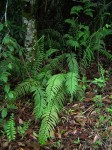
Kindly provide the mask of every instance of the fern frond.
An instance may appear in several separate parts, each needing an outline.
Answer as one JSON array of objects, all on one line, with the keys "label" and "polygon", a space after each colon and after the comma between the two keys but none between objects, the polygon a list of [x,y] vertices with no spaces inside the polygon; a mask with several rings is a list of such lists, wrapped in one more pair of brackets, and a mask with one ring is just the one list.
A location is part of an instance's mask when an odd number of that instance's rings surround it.
[{"label": "fern frond", "polygon": [[42,117],[42,121],[41,126],[39,132],[39,143],[43,145],[47,143],[46,142],[48,138],[48,137],[52,136],[51,133],[54,129],[54,128],[56,125],[58,121],[58,117],[57,110],[53,104],[52,103],[48,105],[44,112],[43,116]]},{"label": "fern frond", "polygon": [[66,82],[67,92],[70,93],[71,97],[74,98],[72,97],[76,94],[78,87],[78,75],[77,74],[73,72],[70,72],[66,74]]},{"label": "fern frond", "polygon": [[112,54],[109,53],[109,52],[104,49],[99,49],[98,51],[102,54],[106,56],[108,59],[112,60]]},{"label": "fern frond", "polygon": [[32,66],[31,70],[30,70],[32,75],[35,76],[36,76],[37,73],[40,69],[41,68],[44,56],[44,36],[43,36],[37,41],[36,46],[37,44],[37,52],[33,55],[35,55],[33,59],[35,60],[32,62]]},{"label": "fern frond", "polygon": [[41,117],[43,113],[43,111],[46,105],[45,97],[45,93],[43,89],[40,87],[32,87],[32,91],[34,91],[34,110],[35,118],[37,119]]},{"label": "fern frond", "polygon": [[53,100],[55,97],[55,96],[62,87],[63,85],[64,80],[65,82],[65,75],[63,74],[56,74],[58,75],[53,75],[48,81],[46,91],[47,96],[47,100],[48,102]]},{"label": "fern frond", "polygon": [[73,53],[69,54],[67,54],[66,57],[67,57],[67,61],[70,72],[73,72],[78,75],[79,73],[78,69],[79,71],[78,67],[79,69],[78,64],[76,59],[76,55]]},{"label": "fern frond", "polygon": [[39,141],[41,144],[45,144],[47,140],[51,135],[51,134],[53,131],[58,121],[58,114],[60,110],[63,106],[64,100],[65,98],[63,88],[63,83],[65,80],[65,75],[63,74],[57,74],[59,75],[55,75],[50,78],[48,82],[48,87],[47,85],[46,91],[47,99],[46,99],[48,104],[46,108],[43,113],[41,127],[40,126],[39,137]]},{"label": "fern frond", "polygon": [[49,66],[51,70],[58,70],[62,72],[63,68],[61,61],[62,63],[65,58],[65,54],[61,54],[63,55],[58,56],[55,58],[50,60],[48,65],[51,65]]},{"label": "fern frond", "polygon": [[15,140],[16,136],[16,131],[14,118],[14,114],[11,114],[9,121],[7,122],[6,133],[9,141]]},{"label": "fern frond", "polygon": [[52,75],[52,73],[50,69],[50,65],[49,67],[47,66],[49,68],[46,68],[46,67],[42,69],[40,73],[36,76],[36,78],[40,83],[41,84],[44,86],[46,86],[47,81],[49,80]]},{"label": "fern frond", "polygon": [[38,82],[32,79],[28,79],[23,82],[17,85],[17,86],[14,90],[16,98],[23,96],[25,96],[27,94],[31,93],[31,90],[32,86],[37,86],[38,84]]},{"label": "fern frond", "polygon": [[[53,48],[62,49],[62,45],[64,45],[64,40],[62,35],[59,31],[52,29],[44,29],[43,31],[42,29],[42,33],[46,35],[47,40],[45,42],[45,46],[51,48]],[[59,40],[60,39],[62,40]]]},{"label": "fern frond", "polygon": [[46,55],[45,56],[47,61],[48,57],[49,57],[56,52],[60,50],[56,49],[50,48],[50,49],[46,51]]},{"label": "fern frond", "polygon": [[94,52],[92,50],[91,45],[88,45],[84,53],[83,61],[81,62],[84,64],[82,64],[85,68],[94,58]]}]

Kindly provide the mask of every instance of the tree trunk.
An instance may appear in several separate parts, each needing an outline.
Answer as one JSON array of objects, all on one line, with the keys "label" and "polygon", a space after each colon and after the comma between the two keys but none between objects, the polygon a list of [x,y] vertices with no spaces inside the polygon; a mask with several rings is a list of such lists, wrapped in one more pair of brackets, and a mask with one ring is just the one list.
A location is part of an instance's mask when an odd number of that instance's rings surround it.
[{"label": "tree trunk", "polygon": [[27,51],[31,51],[32,50],[34,45],[36,44],[34,43],[38,40],[37,36],[36,23],[36,19],[34,18],[35,14],[35,7],[36,9],[35,4],[35,0],[24,0],[22,6],[22,17],[23,25],[26,29],[25,37],[24,46]]}]

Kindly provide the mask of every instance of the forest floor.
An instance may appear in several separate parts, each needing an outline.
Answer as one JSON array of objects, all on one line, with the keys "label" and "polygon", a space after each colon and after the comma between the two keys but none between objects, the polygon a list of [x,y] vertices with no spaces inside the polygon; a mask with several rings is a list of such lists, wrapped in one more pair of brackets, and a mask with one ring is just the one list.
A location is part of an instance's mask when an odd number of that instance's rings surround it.
[{"label": "forest floor", "polygon": [[22,138],[18,136],[16,140],[9,143],[4,135],[0,140],[1,140],[0,146],[0,150],[112,150],[112,75],[110,75],[109,77],[108,75],[108,80],[105,87],[103,88],[99,88],[95,85],[89,83],[84,96],[84,99],[81,101],[74,100],[72,104],[68,103],[66,107],[63,108],[62,112],[60,112],[59,116],[60,120],[56,128],[54,133],[52,133],[53,137],[47,143],[44,147],[40,146],[37,142],[37,131],[39,130],[40,122],[35,122],[34,116],[32,111],[33,105],[31,101],[29,99],[26,103],[23,99],[17,102],[18,110],[15,112],[16,124],[20,125],[24,123],[24,120],[31,120],[31,123],[29,128],[26,133],[25,137],[22,140]]}]

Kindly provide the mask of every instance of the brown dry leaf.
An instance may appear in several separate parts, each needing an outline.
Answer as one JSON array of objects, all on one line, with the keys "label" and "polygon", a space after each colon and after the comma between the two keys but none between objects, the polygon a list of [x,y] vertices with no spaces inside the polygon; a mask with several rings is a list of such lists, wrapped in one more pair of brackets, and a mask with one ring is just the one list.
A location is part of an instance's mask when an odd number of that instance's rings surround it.
[{"label": "brown dry leaf", "polygon": [[80,123],[82,124],[80,125],[84,127],[87,121],[87,118],[85,117],[83,118],[82,119]]},{"label": "brown dry leaf", "polygon": [[78,104],[75,104],[71,107],[76,108],[78,107]]},{"label": "brown dry leaf", "polygon": [[33,134],[33,130],[32,129],[28,129],[26,133],[29,134],[27,135]]},{"label": "brown dry leaf", "polygon": [[111,131],[112,131],[112,126],[108,127],[108,130]]},{"label": "brown dry leaf", "polygon": [[24,147],[25,145],[25,143],[19,142],[18,141],[18,145]]},{"label": "brown dry leaf", "polygon": [[94,97],[94,93],[90,91],[88,93],[87,91],[87,96],[86,97],[90,98],[90,99]]},{"label": "brown dry leaf", "polygon": [[84,101],[87,102],[92,101],[92,98],[85,98]]},{"label": "brown dry leaf", "polygon": [[75,130],[71,133],[74,135],[77,134],[77,130]]},{"label": "brown dry leaf", "polygon": [[30,136],[33,140],[37,140],[37,137],[32,134],[30,134]]},{"label": "brown dry leaf", "polygon": [[89,120],[89,124],[92,125],[94,124],[95,120],[94,118],[90,118]]},{"label": "brown dry leaf", "polygon": [[20,150],[24,150],[26,149],[20,148]]},{"label": "brown dry leaf", "polygon": [[91,114],[91,115],[95,115],[93,116],[97,115],[96,111],[92,111]]},{"label": "brown dry leaf", "polygon": [[112,101],[108,99],[103,99],[103,103],[104,102],[108,104],[112,104]]},{"label": "brown dry leaf", "polygon": [[31,150],[40,150],[40,145],[38,143],[34,142],[29,142],[31,143],[27,143],[27,146],[31,148],[33,149]]},{"label": "brown dry leaf", "polygon": [[94,138],[93,143],[95,143],[98,139],[99,141],[99,136],[96,134]]},{"label": "brown dry leaf", "polygon": [[68,134],[72,133],[72,130],[67,131],[64,135],[64,136],[68,136]]},{"label": "brown dry leaf", "polygon": [[19,120],[19,124],[23,124],[24,122],[20,117]]},{"label": "brown dry leaf", "polygon": [[8,146],[9,142],[4,142],[3,144],[3,148],[9,147]]},{"label": "brown dry leaf", "polygon": [[62,137],[62,136],[60,132],[60,129],[58,127],[57,131],[58,130],[55,134],[55,136],[59,138],[60,140]]},{"label": "brown dry leaf", "polygon": [[77,112],[71,112],[70,116],[71,114],[71,116],[76,115],[77,115]]}]

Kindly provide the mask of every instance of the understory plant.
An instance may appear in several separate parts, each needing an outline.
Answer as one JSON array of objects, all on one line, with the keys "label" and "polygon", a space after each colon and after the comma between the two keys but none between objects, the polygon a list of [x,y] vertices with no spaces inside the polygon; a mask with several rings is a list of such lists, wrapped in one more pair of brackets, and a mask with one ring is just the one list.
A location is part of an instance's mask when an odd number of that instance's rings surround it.
[{"label": "understory plant", "polygon": [[[101,55],[104,55],[108,59],[112,61],[112,54],[106,50],[106,45],[105,40],[108,36],[112,34],[112,26],[111,22],[110,24],[103,23],[98,29],[96,28],[95,30],[91,30],[92,26],[90,26],[92,21],[93,24],[94,16],[94,9],[98,7],[97,6],[96,3],[85,0],[84,1],[80,1],[80,3],[83,5],[73,6],[70,12],[71,18],[65,20],[65,23],[69,24],[69,29],[68,33],[64,35],[64,37],[66,40],[66,44],[70,50],[78,54],[77,55],[77,56],[80,61],[79,65],[81,66],[80,70],[85,68],[86,69],[95,59],[99,64],[100,59],[99,59]],[[81,19],[82,14],[86,17],[90,18],[90,23],[86,23],[85,21],[80,21],[84,19],[82,17]],[[83,71],[82,74],[84,73]],[[93,26],[94,28],[94,25]]]},{"label": "understory plant", "polygon": [[[111,24],[104,24],[98,29],[94,31],[90,30],[90,26],[86,22],[80,21],[80,13],[93,20],[94,14],[94,9],[96,6],[94,3],[87,0],[80,1],[81,5],[73,6],[70,13],[72,17],[64,21],[69,24],[69,31],[62,37],[59,33],[52,30],[46,30],[48,37],[42,36],[34,45],[30,51],[26,51],[26,49],[22,48],[17,44],[16,40],[12,38],[9,34],[6,34],[1,43],[2,55],[0,63],[0,70],[1,68],[0,77],[1,91],[4,90],[4,99],[3,104],[1,110],[1,117],[4,118],[7,116],[9,109],[15,108],[15,101],[27,95],[31,95],[31,100],[33,99],[34,106],[33,111],[35,116],[35,120],[40,120],[41,123],[38,135],[38,140],[40,144],[44,145],[50,137],[53,137],[53,132],[55,127],[59,120],[58,114],[64,105],[68,102],[72,102],[76,98],[82,97],[82,94],[86,87],[79,84],[80,80],[80,74],[84,74],[82,75],[85,76],[85,72],[81,71],[87,68],[92,61],[96,59],[99,64],[99,58],[100,54],[105,55],[108,59],[112,60],[112,55],[106,49],[105,40],[108,35],[112,34],[111,30],[112,28]],[[17,132],[15,128],[14,115],[12,114],[5,129],[9,141],[16,139],[16,133],[18,132],[21,136],[23,138],[27,129],[29,124],[27,122],[22,126],[18,126]],[[11,82],[15,83],[15,79],[17,84],[15,85],[10,84]],[[58,38],[54,41],[56,33]],[[1,30],[2,30],[3,26],[0,26]],[[62,51],[60,50],[62,45]],[[103,78],[104,74],[101,74]],[[14,76],[14,79],[10,78]],[[78,144],[80,141],[78,138]],[[59,36],[61,38],[58,40]],[[66,49],[66,51],[63,50]]]},{"label": "understory plant", "polygon": [[[15,97],[11,99],[17,99],[31,93],[34,100],[34,113],[36,121],[38,119],[42,120],[39,132],[39,141],[41,144],[45,144],[48,138],[52,136],[53,131],[55,127],[58,122],[58,114],[60,110],[64,105],[66,102],[66,95],[70,96],[70,102],[72,102],[75,96],[76,98],[79,92],[80,93],[81,93],[81,89],[80,89],[78,84],[79,78],[79,69],[76,57],[77,56],[73,53],[69,53],[59,54],[57,57],[53,58],[52,56],[56,51],[57,50],[49,49],[45,54],[44,49],[44,36],[42,36],[37,42],[34,47],[35,47],[29,55],[27,55],[26,62],[27,73],[26,78],[20,83],[16,86],[13,92],[14,96]],[[63,61],[65,66],[66,65],[67,69],[65,70],[64,71]],[[31,59],[33,55],[33,59],[31,61]]]}]

